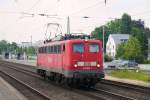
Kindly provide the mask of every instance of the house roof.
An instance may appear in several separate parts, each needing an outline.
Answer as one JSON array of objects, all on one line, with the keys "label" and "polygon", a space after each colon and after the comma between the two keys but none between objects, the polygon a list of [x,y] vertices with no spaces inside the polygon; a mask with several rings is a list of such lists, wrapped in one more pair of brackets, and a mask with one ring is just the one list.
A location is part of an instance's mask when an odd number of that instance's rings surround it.
[{"label": "house roof", "polygon": [[129,34],[110,34],[110,35],[113,39],[115,43],[116,44],[117,44],[121,43],[121,39],[129,39]]}]

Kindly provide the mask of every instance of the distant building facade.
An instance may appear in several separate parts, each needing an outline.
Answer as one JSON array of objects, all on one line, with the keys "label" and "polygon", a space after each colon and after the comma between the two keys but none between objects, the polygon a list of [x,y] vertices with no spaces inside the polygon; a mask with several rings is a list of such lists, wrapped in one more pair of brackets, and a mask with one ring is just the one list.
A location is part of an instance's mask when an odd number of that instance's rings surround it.
[{"label": "distant building facade", "polygon": [[27,48],[32,46],[32,43],[30,42],[20,42],[22,43],[17,46],[24,48]]},{"label": "distant building facade", "polygon": [[121,34],[117,33],[119,34],[110,34],[108,38],[108,40],[106,44],[106,54],[112,57],[113,58],[115,58],[116,54],[117,47],[120,43],[125,42],[127,42],[129,38],[129,34]]}]

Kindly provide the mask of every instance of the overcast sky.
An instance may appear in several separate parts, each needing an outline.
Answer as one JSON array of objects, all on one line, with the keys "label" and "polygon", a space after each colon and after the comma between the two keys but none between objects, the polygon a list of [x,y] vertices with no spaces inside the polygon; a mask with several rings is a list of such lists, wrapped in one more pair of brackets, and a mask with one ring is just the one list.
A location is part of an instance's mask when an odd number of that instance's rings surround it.
[{"label": "overcast sky", "polygon": [[[67,16],[70,16],[70,20],[71,32],[77,32],[90,33],[96,27],[102,25],[115,18],[119,18],[121,17],[123,13],[127,13],[131,15],[133,20],[134,19],[141,19],[145,21],[145,25],[150,28],[150,0],[107,0],[107,2],[106,7],[104,1],[105,0],[0,0],[0,40],[4,39],[10,41],[21,42],[30,41],[30,37],[32,36],[33,41],[42,40],[43,40],[45,36],[46,28],[47,23],[59,23],[62,27],[62,31],[66,33],[66,28]],[[38,16],[37,14],[57,15],[60,18],[48,18],[44,16]],[[28,13],[35,14],[35,16],[28,15],[22,13]],[[89,18],[88,19],[82,18],[84,16],[88,16]]]}]

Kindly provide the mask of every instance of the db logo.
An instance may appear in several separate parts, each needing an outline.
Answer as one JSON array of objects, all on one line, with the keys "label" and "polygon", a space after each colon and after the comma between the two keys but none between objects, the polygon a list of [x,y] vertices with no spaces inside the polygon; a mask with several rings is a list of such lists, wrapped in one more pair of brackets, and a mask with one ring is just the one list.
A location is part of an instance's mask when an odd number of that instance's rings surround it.
[{"label": "db logo", "polygon": [[52,61],[52,59],[50,58],[48,58],[48,63],[51,63]]}]

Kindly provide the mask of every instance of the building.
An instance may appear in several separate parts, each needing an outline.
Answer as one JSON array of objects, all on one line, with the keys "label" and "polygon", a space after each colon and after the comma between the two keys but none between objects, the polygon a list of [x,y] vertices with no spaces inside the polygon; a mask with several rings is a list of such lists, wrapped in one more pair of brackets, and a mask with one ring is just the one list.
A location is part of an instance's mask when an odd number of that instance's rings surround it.
[{"label": "building", "polygon": [[129,38],[129,34],[110,34],[108,38],[108,40],[106,44],[106,54],[112,57],[113,58],[115,58],[116,52],[116,51],[118,44],[123,43],[121,42],[126,42]]},{"label": "building", "polygon": [[18,44],[18,46],[23,48],[27,48],[32,46],[32,43],[30,42],[21,42],[21,44]]}]

